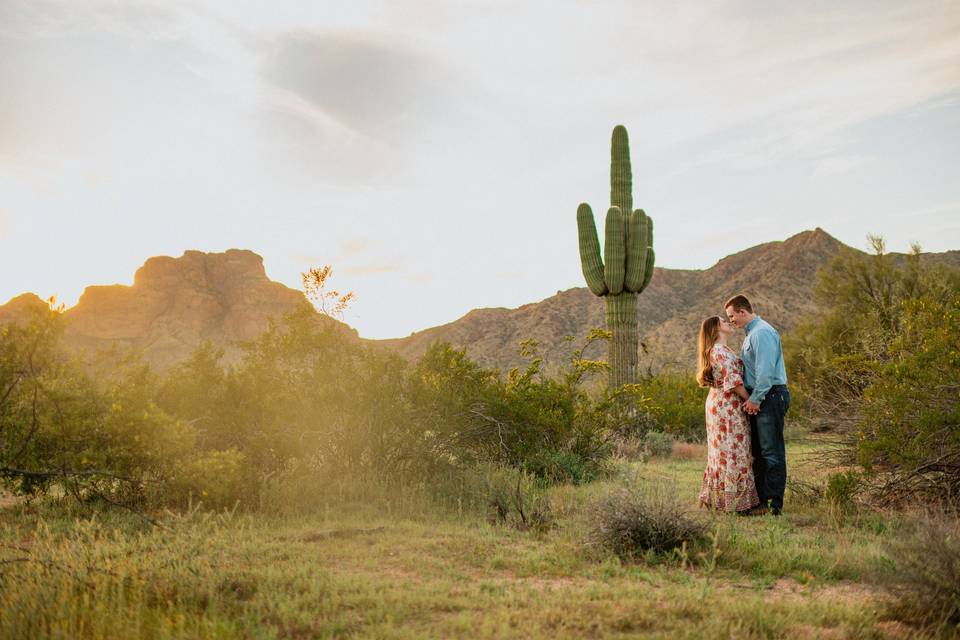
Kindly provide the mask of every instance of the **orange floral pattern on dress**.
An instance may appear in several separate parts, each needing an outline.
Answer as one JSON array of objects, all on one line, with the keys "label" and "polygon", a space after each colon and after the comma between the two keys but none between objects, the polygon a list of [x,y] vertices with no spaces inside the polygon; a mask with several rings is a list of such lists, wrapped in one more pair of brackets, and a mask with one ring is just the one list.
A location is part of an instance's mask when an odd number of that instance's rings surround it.
[{"label": "orange floral pattern on dress", "polygon": [[711,348],[710,358],[713,368],[713,384],[706,399],[705,410],[708,455],[699,500],[701,506],[729,512],[748,509],[759,504],[752,467],[749,421],[734,390],[738,386],[743,384],[743,363],[728,346],[718,343]]}]

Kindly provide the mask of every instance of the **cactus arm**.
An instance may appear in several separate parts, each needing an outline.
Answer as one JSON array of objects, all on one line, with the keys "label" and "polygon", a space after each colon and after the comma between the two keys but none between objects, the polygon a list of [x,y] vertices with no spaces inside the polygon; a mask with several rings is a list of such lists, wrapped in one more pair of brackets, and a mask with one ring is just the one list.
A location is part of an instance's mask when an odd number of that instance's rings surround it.
[{"label": "cactus arm", "polygon": [[639,291],[643,291],[649,283],[652,277],[654,270],[655,256],[655,252],[653,248],[653,223],[652,218],[647,217],[647,238],[646,263],[643,281]]},{"label": "cactus arm", "polygon": [[605,223],[604,266],[604,279],[611,296],[620,294],[623,290],[626,261],[626,230],[624,217],[619,207],[613,206],[608,211]]},{"label": "cactus arm", "polygon": [[633,211],[632,202],[632,175],[628,136],[626,128],[622,125],[618,125],[613,129],[611,145],[611,206],[618,206],[625,216]]},{"label": "cactus arm", "polygon": [[607,287],[604,280],[604,266],[601,260],[599,242],[593,212],[588,204],[582,202],[577,209],[577,219],[579,242],[579,248],[582,271],[589,289],[594,295],[602,296],[607,293]]},{"label": "cactus arm", "polygon": [[645,277],[646,257],[648,245],[646,216],[643,210],[639,209],[630,213],[627,219],[627,243],[626,248],[627,252],[626,269],[624,283],[624,289],[630,292],[640,292]]}]

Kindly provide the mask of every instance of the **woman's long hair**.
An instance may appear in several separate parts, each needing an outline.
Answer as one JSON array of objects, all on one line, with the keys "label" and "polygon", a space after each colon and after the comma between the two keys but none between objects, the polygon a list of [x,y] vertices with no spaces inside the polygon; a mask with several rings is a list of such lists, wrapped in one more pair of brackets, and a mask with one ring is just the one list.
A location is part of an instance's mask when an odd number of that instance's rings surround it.
[{"label": "woman's long hair", "polygon": [[709,387],[714,384],[713,373],[713,368],[710,358],[710,351],[715,343],[719,336],[719,330],[720,320],[718,316],[712,316],[707,318],[702,322],[699,334],[698,343],[698,372],[696,378],[698,384],[702,387]]}]

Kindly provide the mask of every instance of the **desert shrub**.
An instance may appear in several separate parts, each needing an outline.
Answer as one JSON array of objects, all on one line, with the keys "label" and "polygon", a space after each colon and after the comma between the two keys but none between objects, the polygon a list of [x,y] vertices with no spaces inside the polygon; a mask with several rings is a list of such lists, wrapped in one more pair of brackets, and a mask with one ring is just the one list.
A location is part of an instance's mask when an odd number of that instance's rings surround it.
[{"label": "desert shrub", "polygon": [[691,516],[677,495],[675,488],[662,484],[654,483],[643,486],[628,485],[619,488],[599,499],[590,509],[593,527],[589,535],[591,542],[614,553],[625,560],[636,559],[649,552],[658,553],[669,552],[685,544],[694,544],[702,542],[707,532],[704,524]]},{"label": "desert shrub", "polygon": [[620,459],[642,461],[645,457],[646,453],[642,437],[627,436],[618,435],[614,436],[612,456]]},{"label": "desert shrub", "polygon": [[479,467],[472,475],[477,482],[474,486],[475,496],[480,497],[486,509],[487,519],[491,524],[511,526],[520,530],[543,533],[552,528],[555,524],[549,499],[546,495],[544,482],[526,471],[488,465]]},{"label": "desert shrub", "polygon": [[523,353],[531,360],[526,367],[513,369],[504,375],[496,371],[483,369],[468,359],[464,352],[441,342],[432,346],[415,368],[410,386],[415,413],[430,429],[434,444],[451,460],[504,464],[552,481],[582,483],[592,479],[603,472],[611,449],[611,417],[607,409],[611,402],[593,400],[581,387],[582,378],[595,368],[591,363],[575,360],[557,376],[546,376],[534,342],[523,345]]},{"label": "desert shrub", "polygon": [[257,480],[252,469],[245,465],[245,455],[234,449],[224,451],[203,452],[193,458],[185,460],[181,465],[162,487],[164,494],[162,501],[168,504],[181,507],[191,504],[201,504],[212,509],[229,508],[255,494]]},{"label": "desert shrub", "polygon": [[604,418],[612,431],[625,438],[636,438],[642,440],[647,432],[659,429],[660,422],[659,417],[660,409],[647,394],[643,384],[628,384],[612,391],[606,389],[597,396],[598,400],[597,409],[602,412]]},{"label": "desert shrub", "polygon": [[523,468],[536,476],[551,482],[558,483],[568,482],[574,484],[583,484],[595,480],[605,468],[603,461],[586,457],[583,453],[569,450],[552,450],[533,456],[525,462]]},{"label": "desert shrub", "polygon": [[832,432],[831,462],[847,465],[859,464],[871,474],[864,482],[873,500],[886,504],[908,504],[915,499],[960,499],[960,393],[957,371],[960,364],[960,339],[955,329],[960,323],[960,270],[927,264],[916,247],[911,255],[901,258],[886,253],[882,239],[871,237],[872,255],[845,249],[821,269],[813,292],[820,311],[785,340],[791,383],[805,397],[813,427]]},{"label": "desert shrub", "polygon": [[942,630],[960,631],[960,519],[955,515],[950,516],[936,513],[928,513],[919,518],[911,531],[906,532],[889,545],[888,552],[896,570],[884,574],[888,586],[898,599],[894,607],[898,617]]},{"label": "desert shrub", "polygon": [[[263,489],[275,496],[289,494],[297,481],[308,487],[335,487],[342,495],[375,494],[391,483],[410,487],[476,464],[500,464],[549,482],[586,483],[606,472],[613,433],[643,413],[626,392],[592,397],[582,385],[604,365],[582,358],[582,348],[557,375],[546,375],[534,342],[522,345],[530,364],[504,373],[483,368],[449,345],[434,345],[413,368],[395,354],[363,345],[341,325],[305,306],[271,324],[263,334],[241,346],[241,358],[229,366],[223,362],[223,351],[204,343],[184,362],[159,375],[135,359],[110,358],[83,366],[63,355],[58,346],[61,318],[53,312],[29,325],[4,327],[0,348],[0,426],[5,437],[0,456],[0,471],[8,487],[21,493],[46,490],[56,484],[82,500],[93,497],[139,507],[149,504],[176,506],[199,502],[211,507],[230,506],[239,499],[245,508],[264,504]],[[321,504],[331,493],[317,490]],[[297,504],[309,502],[308,495],[298,495]]]},{"label": "desert shrub", "polygon": [[946,302],[924,297],[906,302],[902,307],[902,328],[889,347],[889,361],[877,369],[875,379],[864,392],[861,425],[858,435],[857,460],[867,468],[893,469],[897,477],[897,483],[887,483],[887,491],[892,498],[904,495],[922,495],[929,499],[939,499],[946,496],[954,503],[960,503],[960,358],[960,290],[958,295]]},{"label": "desert shrub", "polygon": [[227,369],[218,362],[222,354],[204,345],[189,360],[169,373],[159,395],[163,407],[196,429],[199,446],[210,452],[234,449],[244,455],[246,463],[263,475],[285,473],[292,464],[305,468],[322,469],[324,473],[387,475],[422,472],[437,459],[431,445],[429,423],[419,420],[411,404],[406,363],[398,355],[363,346],[339,325],[305,306],[269,327],[260,337],[244,345],[241,361]]},{"label": "desert shrub", "polygon": [[675,371],[663,371],[642,381],[638,384],[643,395],[649,399],[652,414],[657,430],[673,435],[678,440],[693,442],[703,442],[706,436],[705,429],[704,406],[706,391],[698,386],[692,373]]},{"label": "desert shrub", "polygon": [[191,430],[160,409],[154,402],[157,380],[147,367],[131,359],[113,362],[108,374],[94,375],[62,351],[59,342],[63,319],[55,312],[42,312],[25,324],[7,324],[0,333],[0,376],[5,390],[0,398],[0,430],[5,436],[0,447],[0,473],[6,488],[20,494],[44,493],[55,487],[81,500],[98,500],[130,506],[141,504],[149,494],[163,495],[157,490],[192,453],[194,442]]},{"label": "desert shrub", "polygon": [[831,504],[845,512],[849,512],[853,510],[857,493],[863,488],[862,474],[855,471],[835,472],[828,477],[824,494],[826,498]]},{"label": "desert shrub", "polygon": [[656,431],[649,431],[644,438],[644,445],[647,452],[650,456],[664,458],[671,456],[675,439],[669,434]]}]

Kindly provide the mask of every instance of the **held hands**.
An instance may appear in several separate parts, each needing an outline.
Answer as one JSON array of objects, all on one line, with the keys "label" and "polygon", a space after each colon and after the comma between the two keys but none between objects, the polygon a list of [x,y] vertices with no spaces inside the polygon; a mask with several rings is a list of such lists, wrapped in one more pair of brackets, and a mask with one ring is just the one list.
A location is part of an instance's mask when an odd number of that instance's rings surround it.
[{"label": "held hands", "polygon": [[737,386],[734,390],[737,395],[740,399],[742,408],[747,414],[754,415],[759,412],[759,405],[753,403],[749,400],[750,395],[742,384]]}]

